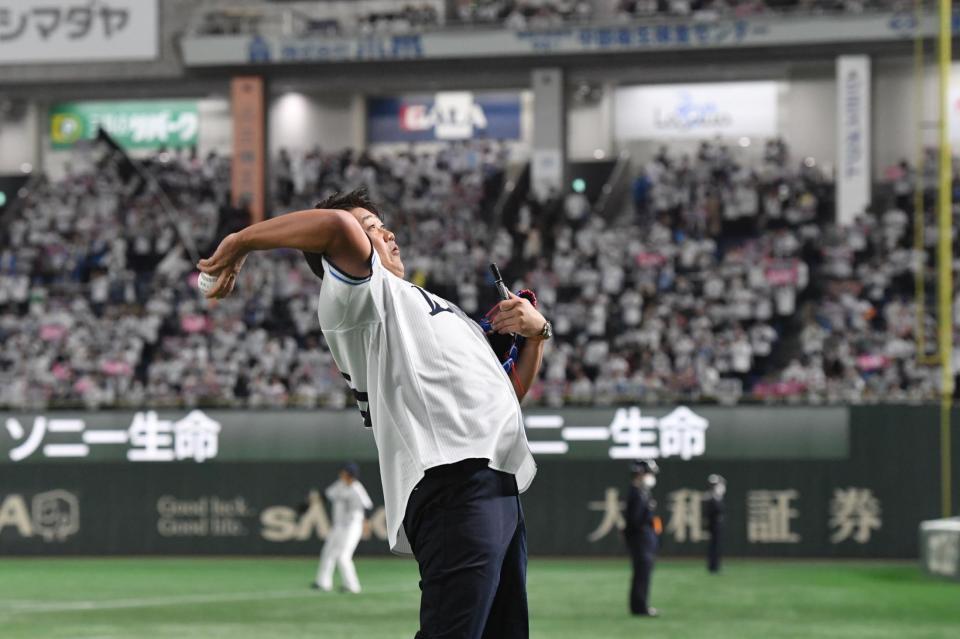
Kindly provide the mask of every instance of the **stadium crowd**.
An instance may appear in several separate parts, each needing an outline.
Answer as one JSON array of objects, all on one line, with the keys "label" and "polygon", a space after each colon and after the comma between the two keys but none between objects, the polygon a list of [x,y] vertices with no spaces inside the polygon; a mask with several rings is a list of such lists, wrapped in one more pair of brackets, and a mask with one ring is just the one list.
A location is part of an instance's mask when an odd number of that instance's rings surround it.
[{"label": "stadium crowd", "polygon": [[[821,290],[803,314],[798,353],[768,387],[756,389],[775,397],[818,402],[922,401],[936,397],[940,388],[940,368],[920,359],[930,359],[936,344],[936,324],[928,306],[918,319],[915,289],[918,275],[923,278],[928,301],[934,299],[932,268],[937,232],[933,210],[936,161],[927,161],[927,173],[919,178],[925,201],[921,231],[924,240],[916,246],[913,191],[918,179],[906,161],[888,171],[891,192],[889,205],[859,216],[851,226],[827,226],[820,240],[820,250],[814,255]],[[919,345],[918,324],[923,321],[927,351],[918,357]]]},{"label": "stadium crowd", "polygon": [[774,351],[783,334],[790,331],[797,306],[809,287],[810,273],[806,257],[814,248],[819,220],[829,211],[830,182],[813,167],[789,168],[786,147],[781,141],[770,141],[762,162],[753,168],[740,164],[726,145],[704,142],[694,157],[673,157],[664,148],[644,167],[634,186],[635,211],[629,217],[610,220],[589,213],[581,197],[568,195],[557,213],[538,216],[541,226],[529,225],[527,210],[522,210],[513,229],[533,266],[526,281],[552,304],[559,341],[546,356],[543,402],[556,405],[565,402],[612,403],[629,396],[641,401],[708,400],[735,402],[775,365]]},{"label": "stadium crowd", "polygon": [[[177,238],[192,237],[201,254],[210,251],[214,240],[245,223],[246,213],[228,205],[229,164],[222,157],[164,152],[143,164],[153,179],[143,177],[107,148],[94,163],[57,181],[35,180],[13,218],[4,220],[0,245],[0,405],[22,407],[80,403],[89,407],[121,405],[216,404],[254,406],[343,405],[343,384],[319,333],[314,302],[320,283],[298,253],[274,252],[249,260],[239,284],[242,293],[210,306],[197,294],[193,262]],[[434,280],[456,282],[465,257],[485,259],[487,251],[475,251],[474,238],[486,238],[477,216],[500,189],[497,181],[503,162],[499,149],[461,147],[374,161],[366,154],[313,152],[290,168],[291,191],[285,191],[284,162],[278,159],[278,190],[283,210],[312,207],[315,197],[369,183],[374,196],[400,205],[393,223],[403,230],[400,244],[428,257]],[[407,259],[413,281],[425,282],[422,258]],[[173,201],[165,208],[160,188]]]},{"label": "stadium crowd", "polygon": [[[308,208],[328,194],[368,184],[374,199],[386,203],[386,223],[397,232],[410,279],[457,303],[475,318],[496,301],[485,266],[497,260],[513,288],[532,287],[555,326],[556,340],[546,354],[540,382],[531,391],[532,400],[549,405],[635,401],[859,401],[930,398],[936,391],[936,371],[917,362],[914,352],[913,259],[908,212],[913,180],[906,165],[890,180],[897,195],[881,215],[865,214],[850,228],[833,226],[832,183],[811,160],[794,161],[782,140],[770,140],[759,161],[749,165],[723,143],[705,142],[689,157],[663,149],[637,171],[631,206],[622,216],[599,216],[581,193],[526,199],[493,227],[496,200],[503,190],[510,148],[494,142],[462,143],[377,154],[349,152],[280,153],[273,164],[274,211]],[[314,302],[320,283],[297,252],[258,254],[247,262],[235,296],[211,305],[202,300],[195,287],[196,272],[179,237],[191,237],[202,255],[222,236],[246,223],[247,213],[228,204],[229,164],[222,156],[162,152],[144,163],[147,179],[109,148],[87,168],[72,170],[60,181],[35,180],[14,216],[0,224],[0,404],[13,407],[202,404],[245,406],[340,406],[346,401],[343,384],[317,327]]]}]

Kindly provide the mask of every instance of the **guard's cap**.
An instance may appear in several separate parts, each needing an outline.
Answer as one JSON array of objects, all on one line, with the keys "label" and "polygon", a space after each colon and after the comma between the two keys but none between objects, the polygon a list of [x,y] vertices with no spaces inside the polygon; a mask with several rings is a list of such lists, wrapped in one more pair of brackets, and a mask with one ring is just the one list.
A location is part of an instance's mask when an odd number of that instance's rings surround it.
[{"label": "guard's cap", "polygon": [[636,474],[640,474],[651,473],[655,475],[659,473],[659,468],[655,460],[651,459],[645,460],[637,460],[631,463],[631,471]]},{"label": "guard's cap", "polygon": [[715,486],[721,484],[725,486],[726,482],[725,478],[718,474],[712,474],[708,476],[707,482],[711,486]]}]

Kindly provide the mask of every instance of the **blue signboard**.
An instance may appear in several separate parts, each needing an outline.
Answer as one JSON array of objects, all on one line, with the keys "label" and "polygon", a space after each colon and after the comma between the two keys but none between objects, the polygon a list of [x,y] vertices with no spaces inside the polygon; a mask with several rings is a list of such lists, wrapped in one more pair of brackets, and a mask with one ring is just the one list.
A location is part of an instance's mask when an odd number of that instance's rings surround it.
[{"label": "blue signboard", "polygon": [[516,93],[496,93],[443,92],[439,93],[381,98],[370,98],[367,105],[368,121],[368,143],[448,141],[479,139],[518,140],[521,135],[521,104],[520,95]]}]

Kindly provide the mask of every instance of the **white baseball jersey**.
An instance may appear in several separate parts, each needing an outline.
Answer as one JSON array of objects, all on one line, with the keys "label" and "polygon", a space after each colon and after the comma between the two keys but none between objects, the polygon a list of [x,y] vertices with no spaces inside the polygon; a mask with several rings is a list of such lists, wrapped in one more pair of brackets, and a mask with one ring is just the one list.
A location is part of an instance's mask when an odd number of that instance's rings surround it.
[{"label": "white baseball jersey", "polygon": [[526,491],[537,470],[526,439],[519,403],[511,383],[478,325],[462,313],[456,306],[388,272],[372,250],[370,277],[352,277],[323,258],[325,273],[319,297],[319,323],[336,364],[355,394],[365,426],[371,427],[378,448],[390,549],[399,555],[412,553],[402,525],[408,497],[427,469],[471,458],[487,458],[491,468],[515,475],[520,492]]},{"label": "white baseball jersey", "polygon": [[333,528],[344,528],[354,525],[362,525],[364,511],[373,508],[373,504],[362,484],[356,480],[349,484],[338,479],[325,490],[325,496],[332,505]]}]

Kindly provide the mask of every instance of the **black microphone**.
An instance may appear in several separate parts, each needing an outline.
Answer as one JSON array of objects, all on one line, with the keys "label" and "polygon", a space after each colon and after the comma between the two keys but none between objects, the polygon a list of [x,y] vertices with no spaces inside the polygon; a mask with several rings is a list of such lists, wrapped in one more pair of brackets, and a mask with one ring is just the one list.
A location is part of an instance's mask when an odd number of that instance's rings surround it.
[{"label": "black microphone", "polygon": [[[489,268],[494,278],[496,287],[501,300],[506,300],[510,299],[509,291],[504,283],[499,269],[495,263],[490,263]],[[516,334],[510,333],[514,338]]]},{"label": "black microphone", "polygon": [[499,295],[502,300],[510,299],[509,291],[508,290],[504,283],[499,269],[495,263],[490,263],[489,267],[495,281],[495,285]]}]

